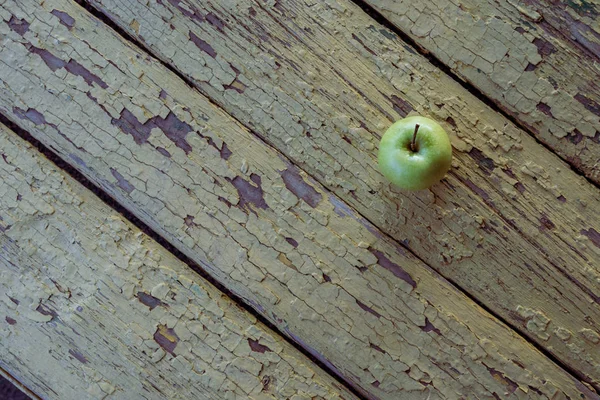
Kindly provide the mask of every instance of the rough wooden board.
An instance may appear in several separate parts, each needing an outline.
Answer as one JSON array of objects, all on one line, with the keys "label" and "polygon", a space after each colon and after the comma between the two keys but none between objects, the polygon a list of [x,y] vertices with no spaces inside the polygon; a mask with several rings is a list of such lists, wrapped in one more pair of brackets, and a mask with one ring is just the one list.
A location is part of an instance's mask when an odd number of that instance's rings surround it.
[{"label": "rough wooden board", "polygon": [[[323,360],[371,398],[456,398],[458,393],[486,399],[514,392],[514,396],[530,398],[560,396],[599,398],[483,310],[332,195],[159,64],[133,48],[77,6],[65,0],[45,1],[42,6],[27,0],[19,6],[8,0],[1,9],[3,19],[29,24],[23,36],[5,23],[0,26],[0,32],[5,38],[1,49],[2,111],[58,153],[126,207],[209,271],[212,275],[280,327],[283,332]],[[539,314],[533,314],[532,324],[543,322]]]},{"label": "rough wooden board", "polygon": [[539,13],[543,20],[551,27],[555,29],[554,33],[547,25],[541,25],[543,29],[553,36],[557,36],[565,40],[570,44],[583,49],[587,53],[579,53],[589,57],[589,52],[597,57],[600,57],[600,20],[597,18],[600,14],[600,2],[597,0],[572,0],[564,2],[559,2],[552,0],[527,0],[527,9],[531,9]]},{"label": "rough wooden board", "polygon": [[[379,396],[392,396],[414,388],[424,395],[452,397],[451,393],[464,391],[490,396],[488,384],[501,390],[514,389],[512,382],[523,382],[540,372],[548,383],[551,364],[508,331],[497,324],[444,282],[394,245],[315,184],[307,184],[300,173],[159,66],[123,46],[77,8],[59,1],[44,3],[45,12],[28,3],[36,12],[22,15],[13,5],[10,13],[31,22],[24,39],[9,31],[3,59],[36,68],[28,73],[5,68],[5,83],[19,87],[19,95],[6,97],[21,109],[11,116],[73,162],[90,177],[179,246],[267,316],[291,336],[340,369],[349,380]],[[39,51],[23,48],[22,40],[32,40],[49,51],[43,55],[48,63],[77,54],[92,54],[90,58],[78,56],[79,73],[55,74],[43,60],[37,59]],[[476,343],[481,340],[493,349],[484,362],[474,353],[475,365],[457,343]],[[76,22],[69,32],[49,13],[56,9],[65,10]],[[135,112],[147,127],[162,123],[166,138],[159,129],[145,131],[134,116]],[[45,30],[36,30],[51,25],[54,33],[48,38]],[[525,385],[518,383],[521,389],[535,394]],[[94,43],[95,52],[90,52],[87,43]],[[95,56],[103,53],[112,63]],[[187,134],[186,124],[196,133]],[[500,353],[496,346],[507,347]],[[173,186],[164,182],[173,178]],[[520,370],[520,364],[531,372]]]},{"label": "rough wooden board", "polygon": [[459,2],[451,0],[421,1],[417,0],[365,0],[422,47],[433,54],[462,78],[471,83],[527,127],[540,140],[595,182],[600,184],[600,68],[598,63],[600,55],[600,6],[595,1],[495,0],[468,0]]},{"label": "rough wooden board", "polygon": [[165,250],[11,132],[0,126],[0,328],[0,365],[9,370],[43,398],[68,399],[116,398],[125,399],[272,399],[277,398],[310,399],[352,399],[356,398],[308,359]]},{"label": "rough wooden board", "polygon": [[[0,367],[0,381],[3,381],[0,384],[0,393],[6,396],[12,396],[8,400],[16,400],[20,398],[27,400],[36,400],[40,399],[39,397],[26,387],[20,382],[15,379],[5,370]],[[12,385],[12,388],[9,386]]]},{"label": "rough wooden board", "polygon": [[[91,2],[164,60],[189,77],[202,91],[239,119],[244,122],[381,228],[408,247],[422,259],[484,303],[600,388],[600,353],[596,338],[600,329],[600,218],[595,207],[600,201],[599,191],[571,170],[567,165],[501,116],[488,108],[406,46],[392,33],[382,28],[349,1],[280,1],[273,5],[240,0],[217,4],[195,1],[128,2],[109,0],[95,0]],[[451,133],[456,155],[455,168],[445,182],[424,193],[401,193],[383,182],[375,161],[377,137],[395,118],[414,110],[439,120]]]}]

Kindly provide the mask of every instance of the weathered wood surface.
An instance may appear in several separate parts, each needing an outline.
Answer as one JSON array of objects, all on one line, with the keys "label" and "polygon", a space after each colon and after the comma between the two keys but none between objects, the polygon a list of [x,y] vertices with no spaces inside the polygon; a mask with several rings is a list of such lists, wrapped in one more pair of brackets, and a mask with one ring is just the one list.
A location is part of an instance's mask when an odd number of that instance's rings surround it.
[{"label": "weathered wood surface", "polygon": [[[308,177],[157,62],[123,42],[121,38],[75,4],[65,0],[47,0],[40,4],[31,0],[5,1],[1,8],[3,44],[0,50],[0,110],[34,135],[198,263],[230,289],[279,327],[281,331],[330,365],[369,398],[394,399],[429,399],[467,397],[490,398],[513,396],[531,398],[599,398],[513,332],[460,293],[453,286]],[[531,327],[544,328],[549,323],[541,312],[524,307],[518,309]],[[423,202],[432,201],[425,193]]]},{"label": "weathered wood surface", "polygon": [[46,399],[235,399],[352,399],[356,398],[308,359],[165,250],[11,132],[0,125],[0,341],[0,365]]},{"label": "weathered wood surface", "polygon": [[365,0],[422,47],[433,54],[462,78],[471,83],[522,123],[543,142],[596,183],[600,183],[600,71],[598,64],[600,53],[600,5],[597,1],[515,0],[469,0],[457,2],[450,0],[423,1],[417,0]]},{"label": "weathered wood surface", "polygon": [[[280,1],[272,5],[241,0],[222,3],[178,0],[151,2],[136,1],[92,0],[95,5],[157,55],[190,78],[199,89],[297,163],[336,194],[434,268],[474,296],[600,388],[600,352],[596,337],[600,331],[600,240],[599,191],[575,173],[565,163],[503,117],[495,113],[405,45],[349,1]],[[451,134],[456,158],[453,170],[444,183],[421,193],[401,193],[384,182],[376,167],[376,142],[391,121],[413,110],[439,120]]]},{"label": "weathered wood surface", "polygon": [[[13,377],[5,370],[0,367],[0,376],[5,380],[3,381],[8,382],[13,385],[18,394],[18,391],[22,392],[22,397],[25,399],[37,400],[41,398],[38,396],[20,382]],[[17,395],[17,398],[11,400],[20,400]]]}]

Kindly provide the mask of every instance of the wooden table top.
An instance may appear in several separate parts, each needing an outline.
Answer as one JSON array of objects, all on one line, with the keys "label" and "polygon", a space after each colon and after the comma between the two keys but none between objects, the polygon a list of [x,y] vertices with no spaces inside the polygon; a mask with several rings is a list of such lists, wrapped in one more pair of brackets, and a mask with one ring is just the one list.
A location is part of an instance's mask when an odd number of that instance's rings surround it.
[{"label": "wooden table top", "polygon": [[[490,0],[437,1],[395,0],[1,0],[0,5],[0,323],[0,373],[18,383],[30,396],[48,399],[492,399],[507,398],[600,399],[600,33],[598,0],[569,2]],[[395,119],[422,114],[439,122],[450,135],[455,159],[446,178],[426,191],[406,192],[387,183],[376,166],[380,135]]]}]

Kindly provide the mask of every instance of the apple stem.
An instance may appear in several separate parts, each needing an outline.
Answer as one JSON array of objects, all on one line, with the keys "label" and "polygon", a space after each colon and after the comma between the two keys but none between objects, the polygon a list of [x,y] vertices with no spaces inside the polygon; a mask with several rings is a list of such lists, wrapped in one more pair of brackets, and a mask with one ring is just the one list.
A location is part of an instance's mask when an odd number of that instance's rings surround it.
[{"label": "apple stem", "polygon": [[410,143],[410,147],[411,151],[415,152],[417,151],[416,146],[416,141],[417,133],[419,129],[420,125],[418,124],[416,124],[411,144]]}]

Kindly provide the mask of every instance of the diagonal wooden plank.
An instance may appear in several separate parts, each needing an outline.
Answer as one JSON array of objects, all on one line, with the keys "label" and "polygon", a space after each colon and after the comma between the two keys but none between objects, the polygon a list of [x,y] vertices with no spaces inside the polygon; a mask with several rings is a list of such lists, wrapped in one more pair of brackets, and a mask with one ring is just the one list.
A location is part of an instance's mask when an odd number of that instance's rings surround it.
[{"label": "diagonal wooden plank", "polygon": [[372,6],[419,45],[449,67],[460,77],[473,85],[516,119],[539,139],[568,162],[596,183],[600,183],[600,91],[598,84],[600,72],[597,66],[600,55],[600,27],[597,23],[600,7],[597,2],[530,0],[523,2],[508,0],[465,1],[441,0],[426,2],[415,0],[360,0]]},{"label": "diagonal wooden plank", "polygon": [[266,327],[139,230],[5,127],[0,125],[0,345],[0,364],[43,398],[69,399],[94,398],[148,399],[183,398],[203,399],[278,398],[355,399],[353,395],[275,333]]},{"label": "diagonal wooden plank", "polygon": [[[42,5],[32,0],[5,1],[0,10],[5,21],[16,20],[28,29],[22,34],[6,23],[0,25],[4,45],[0,48],[1,110],[73,165],[132,212],[201,265],[217,279],[279,327],[281,331],[308,350],[370,398],[411,399],[471,397],[492,398],[509,394],[522,397],[599,397],[462,294],[462,293],[342,202],[153,59],[124,43],[120,37],[79,7],[66,0],[45,0]],[[533,314],[531,324],[543,323],[541,314]]]},{"label": "diagonal wooden plank", "polygon": [[[590,53],[600,59],[600,26],[598,23],[598,17],[600,13],[600,2],[596,0],[578,1],[569,1],[562,3],[545,0],[529,1],[528,9],[532,9],[539,14],[548,25],[541,25],[544,30],[563,39],[573,46],[587,50],[587,57]],[[553,32],[551,28],[555,28]]]},{"label": "diagonal wooden plank", "polygon": [[[15,379],[5,370],[0,367],[0,379],[3,381],[0,387],[4,391],[1,393],[5,394],[7,391],[6,386],[7,384],[11,385],[18,394],[18,391],[22,392],[22,398],[25,399],[37,400],[41,398],[27,388],[20,382]],[[8,395],[13,397],[9,400],[21,400],[18,395],[14,395],[8,388]]]},{"label": "diagonal wooden plank", "polygon": [[[567,165],[497,113],[488,108],[348,1],[279,1],[272,7],[244,0],[221,4],[176,0],[153,3],[93,0],[94,4],[159,57],[187,76],[194,85],[296,162],[369,219],[443,274],[598,387],[600,372],[600,353],[594,340],[600,329],[600,245],[598,241],[600,219],[594,207],[600,200],[599,191],[569,169]],[[376,168],[375,149],[377,139],[392,120],[413,111],[432,116],[444,124],[452,134],[456,160],[448,180],[426,192],[405,194],[385,184]]]}]

